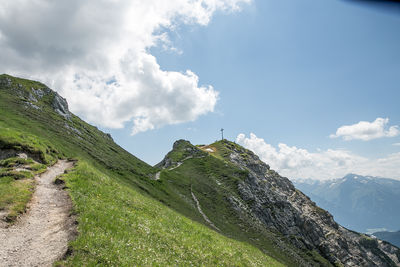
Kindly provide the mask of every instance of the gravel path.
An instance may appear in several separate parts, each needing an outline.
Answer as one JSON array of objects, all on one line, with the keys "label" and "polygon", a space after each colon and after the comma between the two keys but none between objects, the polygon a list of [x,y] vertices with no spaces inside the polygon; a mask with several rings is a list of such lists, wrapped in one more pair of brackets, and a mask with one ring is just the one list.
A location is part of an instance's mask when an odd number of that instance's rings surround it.
[{"label": "gravel path", "polygon": [[72,162],[60,160],[57,164],[49,168],[46,172],[35,178],[37,182],[36,188],[31,201],[28,212],[21,217],[16,224],[6,228],[0,225],[0,266],[51,266],[53,262],[63,257],[67,250],[68,241],[72,238],[75,232],[74,219],[70,216],[71,202],[68,193],[53,183],[57,175],[62,174],[64,170],[73,166]]}]

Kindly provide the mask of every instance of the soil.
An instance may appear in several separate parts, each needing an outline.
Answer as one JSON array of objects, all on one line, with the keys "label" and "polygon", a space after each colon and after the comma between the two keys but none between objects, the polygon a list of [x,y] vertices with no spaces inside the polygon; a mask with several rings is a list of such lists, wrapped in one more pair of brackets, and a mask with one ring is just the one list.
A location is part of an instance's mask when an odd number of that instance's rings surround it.
[{"label": "soil", "polygon": [[74,163],[61,160],[56,164],[49,168],[46,172],[35,178],[37,182],[36,189],[34,193],[27,212],[19,218],[17,222],[11,226],[3,224],[0,225],[0,266],[51,266],[56,261],[62,258],[67,252],[68,246],[68,242],[73,239],[76,234],[76,228],[75,219],[71,214],[72,204],[67,192],[62,189],[63,185],[56,185],[54,181],[58,175],[62,174],[67,169],[72,167]]}]

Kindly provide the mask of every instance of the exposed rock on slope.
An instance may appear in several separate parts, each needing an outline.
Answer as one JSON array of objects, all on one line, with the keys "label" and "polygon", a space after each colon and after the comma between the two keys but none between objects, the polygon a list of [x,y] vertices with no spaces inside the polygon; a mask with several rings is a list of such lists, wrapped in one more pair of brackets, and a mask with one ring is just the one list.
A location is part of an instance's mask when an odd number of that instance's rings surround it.
[{"label": "exposed rock on slope", "polygon": [[27,80],[24,80],[25,83],[33,83],[31,84],[25,84],[14,82],[15,78],[7,75],[0,75],[0,88],[14,91],[17,96],[21,99],[25,101],[27,108],[41,109],[43,106],[43,104],[48,104],[59,114],[68,119],[70,119],[71,115],[69,111],[68,106],[66,99],[62,97],[56,92],[47,87],[46,85],[35,82],[31,82]]},{"label": "exposed rock on slope", "polygon": [[185,140],[178,140],[173,144],[173,148],[172,151],[167,154],[162,161],[155,166],[156,167],[165,169],[168,168],[179,165],[180,164],[184,161],[190,158],[196,158],[203,157],[208,154],[190,144],[190,142]]},{"label": "exposed rock on slope", "polygon": [[254,203],[249,206],[253,213],[268,227],[274,228],[285,235],[290,236],[293,243],[298,247],[304,247],[317,250],[332,263],[340,263],[350,266],[389,266],[395,264],[400,264],[400,253],[398,249],[384,242],[347,230],[336,223],[331,214],[315,205],[309,198],[295,188],[291,182],[274,171],[270,170],[269,166],[259,160],[255,154],[238,146],[226,143],[232,152],[229,156],[230,161],[241,168],[249,171],[248,179],[239,185],[239,191],[246,203]]},{"label": "exposed rock on slope", "polygon": [[[236,193],[226,197],[225,201],[229,203],[230,209],[236,212],[237,216],[242,216],[248,220],[253,220],[254,224],[261,224],[265,229],[282,234],[290,243],[302,251],[316,251],[333,265],[342,264],[346,266],[400,266],[400,250],[393,246],[383,241],[345,229],[335,222],[331,214],[315,205],[308,197],[294,187],[292,183],[286,178],[281,176],[264,163],[252,152],[234,143],[224,140],[208,146],[196,148],[186,141],[181,140],[174,143],[174,148],[158,166],[163,167],[168,167],[184,158],[196,157],[207,152],[216,159],[224,161],[228,168],[239,168],[248,174],[236,184]],[[218,228],[224,229],[223,225],[215,223]],[[186,160],[182,165],[188,165],[190,160]]]}]

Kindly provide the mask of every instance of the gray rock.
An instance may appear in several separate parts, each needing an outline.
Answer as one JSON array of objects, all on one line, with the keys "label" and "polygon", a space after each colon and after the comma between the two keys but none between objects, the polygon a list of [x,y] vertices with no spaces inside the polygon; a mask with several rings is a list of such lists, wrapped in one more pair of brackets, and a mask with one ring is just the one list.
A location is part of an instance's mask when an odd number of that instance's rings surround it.
[{"label": "gray rock", "polygon": [[52,104],[53,107],[55,111],[67,119],[71,119],[71,115],[68,108],[68,104],[65,98],[61,97],[57,92],[54,92],[54,98]]},{"label": "gray rock", "polygon": [[83,135],[82,134],[79,130],[72,126],[71,126],[66,122],[64,125],[65,128],[73,132],[79,136]]},{"label": "gray rock", "polygon": [[36,95],[39,99],[43,98],[44,94],[45,96],[45,92],[44,90],[39,88],[37,89],[36,89],[32,87],[31,90],[35,96]]},{"label": "gray rock", "polygon": [[396,256],[400,254],[400,250],[388,243],[380,241],[372,242],[368,236],[347,230],[336,223],[330,213],[320,208],[305,195],[294,187],[292,183],[286,178],[281,176],[258,158],[255,154],[250,151],[227,141],[225,145],[230,151],[229,160],[241,169],[249,171],[248,177],[237,186],[241,198],[240,200],[232,198],[228,200],[236,211],[241,210],[242,213],[249,212],[268,229],[277,230],[289,239],[293,245],[301,249],[316,250],[333,264],[341,264],[345,266],[400,266],[400,259]]},{"label": "gray rock", "polygon": [[18,157],[23,159],[27,159],[28,157],[26,153],[17,153],[17,155]]},{"label": "gray rock", "polygon": [[38,102],[38,101],[31,92],[30,94],[29,92],[28,99],[28,100],[34,102]]},{"label": "gray rock", "polygon": [[[188,141],[182,139],[175,142],[174,142],[172,151],[169,152],[164,158],[161,162],[155,165],[156,168],[162,168],[164,169],[172,167],[182,163],[184,161],[190,158],[198,158],[203,157],[207,155],[207,153],[202,151],[194,146]],[[177,160],[175,160],[170,156],[174,153],[176,152],[179,151],[182,156],[182,157]]]}]

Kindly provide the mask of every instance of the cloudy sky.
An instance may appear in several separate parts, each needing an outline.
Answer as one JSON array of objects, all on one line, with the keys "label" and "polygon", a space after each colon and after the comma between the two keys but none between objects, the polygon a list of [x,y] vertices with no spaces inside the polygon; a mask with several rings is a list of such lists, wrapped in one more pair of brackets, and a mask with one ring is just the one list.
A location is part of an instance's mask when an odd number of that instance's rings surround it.
[{"label": "cloudy sky", "polygon": [[330,0],[326,1],[298,0],[97,0],[15,0],[0,2],[0,72],[42,81],[66,97],[73,112],[87,121],[112,134],[116,142],[135,155],[151,164],[157,163],[169,150],[176,139],[185,138],[196,144],[210,143],[219,138],[219,129],[223,127],[227,138],[237,142],[254,151],[273,168],[291,178],[314,178],[321,179],[338,178],[350,172],[400,179],[400,13],[398,9],[364,5],[358,1]]}]

